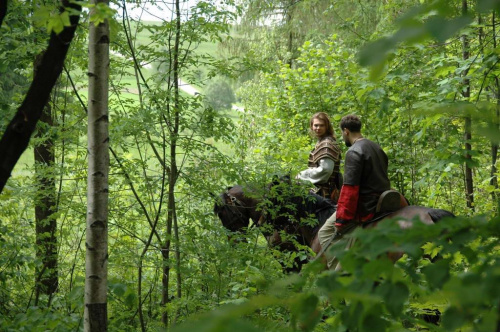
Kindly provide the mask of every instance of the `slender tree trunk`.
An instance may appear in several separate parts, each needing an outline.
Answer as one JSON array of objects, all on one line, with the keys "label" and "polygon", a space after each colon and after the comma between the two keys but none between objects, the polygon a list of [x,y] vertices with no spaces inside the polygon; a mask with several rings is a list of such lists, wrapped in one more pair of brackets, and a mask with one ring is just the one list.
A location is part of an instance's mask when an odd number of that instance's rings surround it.
[{"label": "slender tree trunk", "polygon": [[[180,0],[176,0],[176,37],[174,51],[174,62],[173,66],[174,82],[175,119],[175,125],[174,132],[175,134],[173,147],[176,148],[177,144],[177,139],[179,131],[179,121],[181,110],[180,93],[179,86],[180,74],[179,76],[180,65],[179,61],[180,57],[181,20],[180,4]],[[174,203],[172,211],[172,216],[174,223],[175,250],[176,262],[177,290],[177,297],[181,299],[182,293],[182,282],[180,267],[180,246],[178,229],[176,208],[175,205],[175,188],[173,188],[172,194],[172,199]],[[176,184],[178,177],[178,168],[176,162],[176,150],[173,150],[171,157],[171,162],[175,166],[174,171],[171,172],[171,182]]]},{"label": "slender tree trunk", "polygon": [[[50,301],[58,286],[57,253],[57,239],[56,235],[57,225],[57,221],[54,215],[56,205],[55,178],[51,169],[55,165],[54,146],[54,142],[51,135],[44,139],[42,143],[34,147],[35,172],[35,176],[37,183],[37,193],[35,201],[36,245],[36,255],[42,265],[35,270],[35,305],[38,305],[39,297],[42,293],[49,296],[48,306]],[[47,104],[40,119],[40,124],[44,125],[48,130],[40,129],[36,136],[40,139],[53,125],[52,114],[50,104]]]},{"label": "slender tree trunk", "polygon": [[[178,176],[178,169],[176,161],[176,154],[177,142],[179,131],[180,107],[179,80],[179,58],[181,23],[180,0],[175,0],[176,22],[176,29],[174,45],[172,66],[173,74],[173,84],[174,102],[173,113],[168,116],[174,121],[168,121],[171,123],[170,130],[170,172],[167,174],[169,179],[167,205],[168,209],[167,218],[167,235],[166,244],[163,250],[164,263],[162,285],[163,289],[162,296],[162,305],[165,306],[170,302],[169,292],[170,276],[170,253],[172,234],[172,228],[176,213],[175,196],[175,189]],[[162,322],[167,328],[169,316],[167,311],[165,310],[162,316]],[[180,274],[178,267],[177,276],[178,283],[177,288],[177,296],[181,296]],[[178,236],[177,229],[175,229],[176,239],[176,251],[179,252],[178,243]],[[177,265],[179,268],[179,261]]]},{"label": "slender tree trunk", "polygon": [[290,0],[290,1],[287,6],[286,13],[286,25],[289,31],[288,32],[288,42],[287,49],[290,57],[288,61],[288,64],[291,69],[293,65],[295,51],[293,45],[294,34],[292,25],[294,5],[294,0]]},{"label": "slender tree trunk", "polygon": [[[499,149],[498,143],[492,142],[491,151],[491,174],[490,184],[493,188],[498,189],[498,185],[497,170],[496,164],[498,156],[498,147]],[[500,81],[497,75],[495,77],[495,93],[497,108],[496,112],[495,125],[500,129]],[[492,35],[493,41],[493,46],[495,50],[497,48],[496,31],[496,15],[494,10],[492,16],[492,27],[493,31]],[[497,207],[497,214],[500,209],[500,199],[496,191],[492,191],[492,200],[496,203]]]},{"label": "slender tree trunk", "polygon": [[[465,166],[465,179],[466,199],[467,207],[474,211],[474,203],[473,182],[472,169],[469,162],[472,160],[471,151],[472,150],[471,143],[471,137],[472,139],[471,131],[472,121],[470,116],[466,114],[465,121],[465,129],[464,133],[465,149],[465,157],[466,161]],[[470,53],[469,41],[468,36],[462,34],[463,54],[463,59],[465,60],[469,59]],[[468,101],[470,97],[470,82],[468,78],[464,78],[464,90],[462,93],[463,97]],[[467,0],[462,0],[462,14],[465,15],[467,14],[468,10]]]},{"label": "slender tree trunk", "polygon": [[[108,97],[109,65],[109,28],[108,21],[106,20],[96,25],[90,22],[89,33],[89,68],[88,75],[89,79],[88,132],[88,170],[86,248],[85,311],[84,327],[85,331],[107,331],[107,272],[108,250],[107,238],[108,232],[108,180],[109,168]],[[100,3],[108,6],[109,0],[92,0],[91,4],[96,5]]]},{"label": "slender tree trunk", "polygon": [[[496,203],[497,207],[497,214],[500,209],[500,198],[497,193],[498,185],[497,171],[496,162],[497,162],[499,145],[496,143],[492,142],[491,149],[491,169],[490,174],[491,178],[490,181],[490,185],[496,190],[492,192],[492,200]],[[497,77],[495,78],[496,84],[496,91],[497,107],[495,120],[495,124],[500,130],[500,85],[499,78]]]}]

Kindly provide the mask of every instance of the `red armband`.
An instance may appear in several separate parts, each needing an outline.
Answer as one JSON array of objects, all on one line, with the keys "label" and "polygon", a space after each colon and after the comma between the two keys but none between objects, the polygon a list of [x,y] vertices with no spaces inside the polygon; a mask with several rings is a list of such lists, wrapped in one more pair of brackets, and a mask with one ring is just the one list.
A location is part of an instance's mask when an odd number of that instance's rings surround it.
[{"label": "red armband", "polygon": [[336,216],[338,221],[342,220],[344,224],[347,221],[352,220],[356,218],[358,201],[359,197],[359,185],[355,186],[349,185],[343,185],[341,190],[340,195],[338,202],[337,214]]}]

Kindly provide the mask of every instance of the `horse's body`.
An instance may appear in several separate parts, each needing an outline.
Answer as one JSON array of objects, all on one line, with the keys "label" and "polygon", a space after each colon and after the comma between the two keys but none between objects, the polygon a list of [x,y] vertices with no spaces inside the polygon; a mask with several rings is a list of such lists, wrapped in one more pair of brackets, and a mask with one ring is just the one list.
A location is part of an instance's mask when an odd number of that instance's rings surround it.
[{"label": "horse's body", "polygon": [[[233,232],[238,232],[248,227],[251,219],[255,225],[270,223],[273,227],[274,233],[264,233],[270,246],[278,246],[279,250],[299,251],[291,241],[282,241],[279,231],[283,231],[290,235],[294,235],[297,242],[310,248],[317,254],[322,250],[318,238],[318,231],[324,223],[336,210],[336,206],[329,201],[320,196],[310,193],[305,196],[293,195],[282,201],[271,200],[272,204],[280,205],[273,215],[267,211],[264,213],[261,205],[263,200],[246,194],[241,186],[233,186],[220,195],[220,201],[215,204],[214,211],[219,217],[226,228]],[[440,209],[435,209],[419,206],[406,206],[392,213],[385,215],[366,225],[366,227],[374,227],[381,221],[387,219],[397,220],[401,228],[409,228],[416,217],[426,224],[433,224],[443,217],[454,216],[451,212]],[[318,220],[314,224],[300,222],[313,215]],[[296,261],[298,271],[303,262]],[[395,259],[399,259],[401,255],[394,255]]]}]

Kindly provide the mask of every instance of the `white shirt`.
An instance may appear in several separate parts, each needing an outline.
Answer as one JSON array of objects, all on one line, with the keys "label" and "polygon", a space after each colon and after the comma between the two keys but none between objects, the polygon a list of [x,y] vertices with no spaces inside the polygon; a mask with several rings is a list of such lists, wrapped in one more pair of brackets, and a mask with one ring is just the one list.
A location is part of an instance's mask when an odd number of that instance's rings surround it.
[{"label": "white shirt", "polygon": [[298,173],[296,177],[297,179],[309,181],[313,184],[326,183],[330,177],[334,170],[335,163],[332,159],[328,158],[324,158],[319,160],[319,167],[311,167]]}]

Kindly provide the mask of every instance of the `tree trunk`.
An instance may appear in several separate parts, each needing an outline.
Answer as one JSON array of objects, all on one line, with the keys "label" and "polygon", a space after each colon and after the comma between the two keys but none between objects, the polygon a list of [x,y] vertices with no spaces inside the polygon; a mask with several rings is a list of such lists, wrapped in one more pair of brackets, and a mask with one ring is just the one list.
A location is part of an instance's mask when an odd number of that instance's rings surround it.
[{"label": "tree trunk", "polygon": [[[107,272],[108,250],[107,246],[108,224],[108,183],[109,163],[108,104],[109,58],[109,25],[107,20],[96,25],[90,22],[89,33],[89,68],[88,75],[89,79],[88,132],[88,160],[87,217],[86,240],[86,264],[84,326],[85,331],[107,331]],[[104,0],[92,0],[91,4],[96,5],[100,3],[108,5],[110,1]]]},{"label": "tree trunk", "polygon": [[[35,270],[35,306],[38,305],[39,297],[42,293],[49,296],[48,306],[50,301],[58,286],[57,253],[57,239],[56,235],[57,227],[57,221],[54,215],[56,204],[55,179],[51,170],[55,163],[54,148],[54,142],[51,134],[40,144],[34,147],[35,172],[35,176],[37,184],[37,192],[35,202],[36,246],[36,255],[42,265]],[[48,103],[40,119],[40,123],[49,129],[53,126],[51,107]],[[41,139],[47,130],[40,129],[36,136]]]},{"label": "tree trunk", "polygon": [[[37,72],[23,101],[7,128],[0,141],[0,181],[0,192],[2,191],[16,163],[21,155],[28,146],[30,138],[34,131],[37,123],[50,96],[51,91],[62,71],[65,58],[77,27],[80,15],[70,15],[70,26],[64,28],[62,32],[58,35],[52,33],[46,50],[39,65]],[[62,0],[62,11],[65,8],[71,8],[79,13],[82,7],[66,0]]]},{"label": "tree trunk", "polygon": [[[173,222],[176,217],[175,192],[175,188],[178,175],[178,169],[176,161],[176,154],[177,142],[179,131],[180,107],[179,82],[179,58],[181,23],[180,0],[175,0],[176,22],[176,29],[173,54],[173,63],[172,67],[173,71],[174,101],[173,114],[169,114],[169,117],[173,117],[173,121],[168,121],[173,124],[170,129],[170,171],[168,174],[169,180],[167,204],[168,208],[167,221],[167,237],[166,244],[163,251],[164,263],[162,284],[163,289],[162,296],[162,305],[165,307],[170,300],[168,287],[170,279],[170,253],[172,234],[172,230]],[[177,266],[177,296],[181,296],[180,274],[179,265],[180,264],[178,255],[179,249],[177,223],[175,223],[175,235]],[[166,328],[168,325],[169,314],[166,310],[162,316],[162,322]]]},{"label": "tree trunk", "polygon": [[[498,188],[497,169],[496,164],[498,156],[498,151],[499,147],[497,143],[492,142],[491,149],[491,169],[490,174],[491,178],[490,181],[490,185],[496,190],[492,191],[492,198],[497,208],[497,214],[500,210],[500,198],[497,193]],[[498,77],[496,77],[496,90],[497,108],[495,120],[495,125],[500,129],[500,83]]]},{"label": "tree trunk", "polygon": [[[474,211],[473,181],[472,170],[469,161],[473,160],[472,159],[471,152],[472,148],[470,143],[472,137],[471,132],[472,120],[470,116],[466,114],[465,121],[465,130],[464,134],[465,148],[465,157],[466,161],[465,166],[465,179],[466,199],[467,207],[473,211]],[[470,54],[469,45],[469,41],[468,36],[462,34],[463,52],[463,59],[466,60],[468,59]],[[467,101],[470,97],[470,82],[468,78],[464,78],[464,89],[462,93],[463,96]],[[462,0],[462,14],[466,15],[468,11],[467,0]],[[466,77],[467,73],[466,71],[465,75]]]},{"label": "tree trunk", "polygon": [[[180,0],[176,0],[176,37],[174,51],[174,61],[173,65],[174,83],[175,120],[174,137],[172,147],[176,148],[177,144],[177,138],[179,131],[179,121],[181,110],[181,106],[179,84],[180,77],[179,73],[180,67],[180,55],[181,21]],[[172,211],[172,218],[174,222],[175,255],[176,259],[177,292],[177,297],[181,299],[182,293],[182,281],[180,267],[180,243],[179,238],[175,200],[174,192],[175,194],[175,186],[172,191],[172,199],[174,203]],[[175,185],[178,178],[178,168],[176,162],[176,151],[174,148],[171,158],[171,164],[176,167],[172,167],[172,171],[170,174],[170,179]]]},{"label": "tree trunk", "polygon": [[0,1],[0,26],[1,26],[4,19],[6,15],[7,11],[8,0],[4,0]]},{"label": "tree trunk", "polygon": [[[491,169],[490,176],[491,174],[490,184],[494,189],[498,189],[498,185],[497,172],[496,164],[498,156],[498,147],[499,149],[498,143],[492,142],[491,151]],[[495,121],[494,122],[498,129],[500,125],[500,81],[498,77],[499,76],[495,76],[495,92],[497,108]],[[495,50],[497,48],[496,31],[496,15],[494,11],[492,14],[492,27],[493,31],[492,35],[493,41],[493,46]],[[497,207],[497,214],[500,209],[500,199],[496,191],[492,191],[492,198]]]},{"label": "tree trunk", "polygon": [[289,55],[288,64],[291,69],[293,65],[295,51],[293,45],[294,34],[293,23],[294,0],[291,0],[287,5],[286,14],[285,12],[286,22],[286,26],[288,30],[288,37],[287,48]]}]

